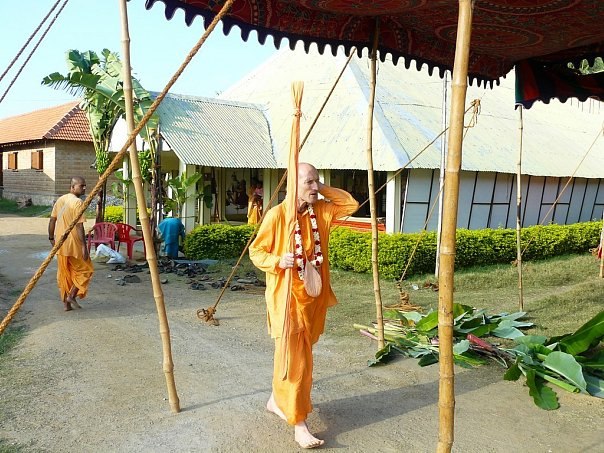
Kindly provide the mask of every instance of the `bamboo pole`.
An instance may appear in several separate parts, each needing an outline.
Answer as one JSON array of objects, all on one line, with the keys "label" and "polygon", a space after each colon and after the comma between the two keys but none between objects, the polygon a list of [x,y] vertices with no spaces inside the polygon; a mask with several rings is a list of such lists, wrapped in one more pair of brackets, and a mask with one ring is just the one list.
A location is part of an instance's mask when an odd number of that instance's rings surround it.
[{"label": "bamboo pole", "polygon": [[459,0],[459,10],[455,57],[452,78],[451,112],[445,180],[443,222],[439,272],[439,307],[438,316],[439,354],[439,431],[437,453],[451,452],[454,436],[454,411],[455,407],[454,384],[453,341],[453,298],[456,230],[459,190],[459,177],[461,166],[462,147],[464,123],[464,108],[466,93],[473,7],[473,0]]},{"label": "bamboo pole", "polygon": [[517,166],[517,201],[516,206],[517,210],[516,215],[516,231],[517,253],[518,290],[519,302],[519,310],[524,311],[523,290],[522,259],[521,240],[521,204],[522,199],[521,182],[521,169],[523,145],[523,106],[519,105],[519,152]]},{"label": "bamboo pole", "polygon": [[368,109],[367,144],[367,153],[368,192],[370,208],[372,236],[372,256],[371,256],[374,291],[376,310],[376,316],[378,339],[378,349],[382,350],[385,346],[381,293],[379,279],[378,256],[378,232],[376,206],[376,201],[373,165],[372,148],[373,124],[376,83],[376,61],[379,36],[379,20],[376,20],[376,25],[371,56],[370,93]]},{"label": "bamboo pole", "polygon": [[[146,252],[146,258],[149,265],[154,297],[158,314],[163,351],[163,370],[165,375],[169,398],[169,403],[173,413],[180,413],[180,405],[174,379],[169,326],[166,311],[163,292],[160,281],[156,255],[146,204],[136,146],[136,139],[130,145],[129,152],[133,178]],[[130,136],[134,128],[133,102],[130,57],[130,43],[127,10],[126,0],[119,0],[122,28],[123,77],[126,117],[128,133]]]},{"label": "bamboo pole", "polygon": [[[440,143],[441,157],[439,175],[439,194],[438,199],[439,205],[437,227],[437,244],[435,268],[435,277],[438,278],[439,272],[439,261],[442,226],[443,200],[444,183],[446,159],[446,136],[444,133]],[[447,130],[447,95],[448,75],[448,71],[445,71],[443,80],[442,111],[441,115],[442,121],[442,129]]]}]

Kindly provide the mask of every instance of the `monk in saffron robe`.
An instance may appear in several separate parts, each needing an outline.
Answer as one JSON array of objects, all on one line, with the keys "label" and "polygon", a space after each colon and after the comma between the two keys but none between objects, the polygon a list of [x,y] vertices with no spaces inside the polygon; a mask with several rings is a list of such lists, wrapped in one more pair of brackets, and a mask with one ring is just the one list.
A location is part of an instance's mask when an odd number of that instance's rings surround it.
[{"label": "monk in saffron robe", "polygon": [[[76,297],[82,298],[86,296],[91,278],[94,270],[86,243],[84,228],[85,218],[82,214],[74,228],[73,228],[57,253],[58,264],[57,279],[58,287],[65,311],[69,311],[75,308],[81,308]],[[83,177],[72,177],[71,182],[70,193],[60,197],[54,204],[49,223],[48,230],[50,243],[54,246],[55,240],[61,238],[67,228],[73,221],[82,204],[81,196],[85,194],[86,184]]]},{"label": "monk in saffron robe", "polygon": [[[302,448],[313,448],[321,446],[324,442],[311,434],[306,423],[307,416],[312,411],[311,396],[313,362],[312,347],[318,340],[324,329],[327,308],[336,304],[337,300],[331,287],[328,256],[330,228],[332,220],[353,214],[359,207],[358,202],[348,193],[340,189],[330,187],[321,183],[316,168],[306,163],[299,163],[298,170],[297,223],[295,229],[293,245],[290,232],[286,231],[285,210],[284,202],[268,211],[255,239],[250,247],[250,256],[255,266],[266,273],[266,301],[269,333],[275,341],[274,370],[271,395],[266,408],[294,426],[295,439]],[[305,266],[315,266],[322,279],[322,291],[315,297],[309,296],[304,285]],[[285,277],[285,270],[292,268],[290,312],[286,314],[286,301],[279,297],[288,281]],[[285,338],[283,326],[288,322],[289,335]],[[325,197],[319,201],[319,193]]]},{"label": "monk in saffron robe", "polygon": [[250,188],[248,192],[248,212],[247,210],[248,225],[255,225],[259,223],[262,216],[263,202],[263,192],[262,185],[257,179],[253,178],[250,183]]}]

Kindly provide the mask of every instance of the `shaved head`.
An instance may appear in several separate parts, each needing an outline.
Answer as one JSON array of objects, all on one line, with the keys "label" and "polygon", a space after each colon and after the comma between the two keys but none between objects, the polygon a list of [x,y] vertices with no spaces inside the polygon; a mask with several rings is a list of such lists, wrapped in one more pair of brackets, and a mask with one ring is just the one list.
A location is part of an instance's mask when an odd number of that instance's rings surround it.
[{"label": "shaved head", "polygon": [[307,204],[313,204],[318,200],[319,188],[319,184],[320,184],[318,171],[314,166],[308,163],[302,162],[298,164],[298,209],[302,208]]},{"label": "shaved head", "polygon": [[86,183],[84,178],[80,176],[75,176],[71,178],[70,187],[70,192],[75,195],[79,197],[85,194],[86,187]]},{"label": "shaved head", "polygon": [[83,177],[79,176],[75,176],[71,178],[70,187],[73,187],[78,184],[85,184],[85,180]]}]

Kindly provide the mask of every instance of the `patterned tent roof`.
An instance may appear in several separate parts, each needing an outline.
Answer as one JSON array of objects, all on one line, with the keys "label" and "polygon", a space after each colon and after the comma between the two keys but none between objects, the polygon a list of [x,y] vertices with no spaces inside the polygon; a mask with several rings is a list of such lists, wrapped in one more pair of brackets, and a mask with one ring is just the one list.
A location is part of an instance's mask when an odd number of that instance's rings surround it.
[{"label": "patterned tent roof", "polygon": [[[279,48],[282,38],[288,38],[290,47],[294,48],[297,41],[302,41],[307,50],[311,43],[316,43],[322,54],[328,44],[333,54],[341,44],[347,50],[355,46],[358,50],[370,47],[376,24],[379,20],[379,55],[383,62],[389,53],[394,64],[403,56],[407,68],[414,60],[418,67],[426,63],[430,69],[450,70],[454,60],[458,10],[458,0],[236,0],[224,21],[224,30],[227,35],[235,24],[241,28],[242,39],[246,40],[253,29],[257,32],[259,41],[263,43],[270,34]],[[475,2],[469,68],[469,78],[481,81],[494,81],[509,72],[517,62],[529,59],[550,63],[564,63],[585,58],[591,59],[604,53],[604,0],[481,0]],[[166,18],[172,18],[177,8],[184,9],[186,23],[191,24],[197,15],[204,16],[206,26],[224,4],[213,0],[146,0],[146,7],[150,9],[155,2],[162,1],[166,6]]]}]

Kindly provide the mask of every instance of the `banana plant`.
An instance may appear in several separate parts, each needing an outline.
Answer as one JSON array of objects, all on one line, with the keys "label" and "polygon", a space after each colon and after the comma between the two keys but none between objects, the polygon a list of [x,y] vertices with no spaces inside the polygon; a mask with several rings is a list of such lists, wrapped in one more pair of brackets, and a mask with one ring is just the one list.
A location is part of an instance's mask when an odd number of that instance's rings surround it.
[{"label": "banana plant", "polygon": [[516,360],[504,375],[504,379],[514,381],[525,375],[529,393],[538,407],[548,410],[559,408],[558,400],[555,392],[546,384],[551,384],[568,391],[585,393],[600,398],[604,398],[604,350],[599,346],[604,339],[604,310],[578,329],[574,333],[548,339],[542,336],[530,336],[516,339],[516,347],[506,350],[515,356]]},{"label": "banana plant", "polygon": [[[42,79],[42,84],[57,89],[63,89],[75,96],[82,96],[81,108],[85,111],[88,119],[95,152],[95,161],[94,165],[99,175],[103,174],[109,165],[110,160],[108,153],[109,145],[113,129],[118,119],[125,115],[125,102],[122,77],[122,64],[117,54],[104,48],[100,57],[93,51],[81,52],[77,50],[68,50],[66,57],[68,72],[64,75],[58,72],[52,73]],[[151,96],[134,77],[132,80],[135,122],[139,122],[150,106],[153,101]],[[149,142],[152,131],[157,129],[158,117],[153,115],[141,133],[141,137]],[[106,191],[104,187],[100,208],[97,212],[97,221],[102,221],[104,214],[105,195]]]},{"label": "banana plant", "polygon": [[176,214],[180,217],[182,214],[182,209],[184,205],[189,197],[189,189],[195,186],[202,176],[201,174],[196,172],[188,176],[182,174],[167,180],[167,184],[171,189],[171,195],[164,199],[164,212],[172,212]]}]

